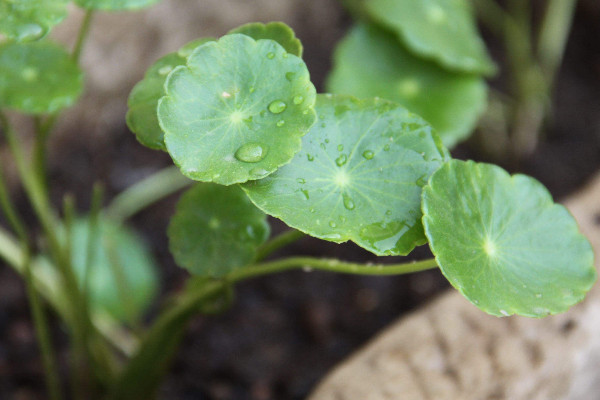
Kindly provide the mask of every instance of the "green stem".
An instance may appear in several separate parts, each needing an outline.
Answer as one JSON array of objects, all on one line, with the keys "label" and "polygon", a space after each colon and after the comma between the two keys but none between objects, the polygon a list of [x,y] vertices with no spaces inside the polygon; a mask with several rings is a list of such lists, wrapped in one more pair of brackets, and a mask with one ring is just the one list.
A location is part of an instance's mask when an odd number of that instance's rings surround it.
[{"label": "green stem", "polygon": [[113,199],[111,203],[106,210],[107,216],[116,221],[121,222],[135,214],[141,210],[157,201],[174,193],[191,184],[193,182],[182,175],[177,167],[171,166],[159,171],[128,188]]},{"label": "green stem", "polygon": [[498,37],[501,37],[504,31],[504,27],[507,22],[508,21],[512,20],[512,16],[505,11],[495,0],[475,0],[474,5],[478,16],[480,20],[489,30],[491,32]]},{"label": "green stem", "polygon": [[78,62],[80,59],[83,47],[86,39],[89,33],[90,28],[94,13],[93,9],[87,9],[85,12],[84,18],[81,25],[75,45],[72,54],[72,59]]},{"label": "green stem", "polygon": [[257,262],[262,260],[277,250],[292,243],[305,237],[307,235],[297,230],[289,230],[277,236],[260,246],[257,251],[254,261]]},{"label": "green stem", "polygon": [[539,36],[537,50],[538,58],[546,77],[549,86],[552,85],[557,70],[562,61],[567,41],[572,23],[577,0],[549,0],[542,22]]},{"label": "green stem", "polygon": [[27,295],[31,310],[32,318],[34,324],[36,335],[40,348],[42,360],[45,372],[45,379],[48,393],[50,400],[59,400],[62,398],[60,386],[60,379],[58,373],[58,365],[54,349],[53,348],[46,316],[35,286],[31,268],[31,243],[24,224],[16,211],[15,207],[10,199],[1,168],[0,169],[0,207],[3,211],[11,225],[21,240],[24,275]]}]

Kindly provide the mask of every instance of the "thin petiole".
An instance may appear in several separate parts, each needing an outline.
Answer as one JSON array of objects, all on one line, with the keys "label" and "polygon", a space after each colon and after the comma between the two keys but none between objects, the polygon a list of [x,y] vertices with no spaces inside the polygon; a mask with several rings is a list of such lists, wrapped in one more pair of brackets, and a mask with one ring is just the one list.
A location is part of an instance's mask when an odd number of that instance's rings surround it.
[{"label": "thin petiole", "polygon": [[305,237],[307,235],[297,230],[290,230],[276,236],[259,247],[256,254],[254,261],[257,262],[262,260],[277,250],[292,243]]},{"label": "thin petiole", "polygon": [[94,13],[93,9],[87,9],[84,16],[72,54],[72,59],[79,62],[81,55],[84,44],[89,32]]}]

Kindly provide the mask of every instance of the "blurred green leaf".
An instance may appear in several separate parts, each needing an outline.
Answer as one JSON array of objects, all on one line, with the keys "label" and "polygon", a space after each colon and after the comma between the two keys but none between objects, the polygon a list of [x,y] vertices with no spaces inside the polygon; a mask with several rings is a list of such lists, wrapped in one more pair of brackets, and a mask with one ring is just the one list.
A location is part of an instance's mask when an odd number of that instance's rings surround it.
[{"label": "blurred green leaf", "polygon": [[563,206],[554,203],[549,193],[538,181],[523,175],[512,176],[497,166],[452,160],[433,174],[423,192],[423,221],[430,246],[443,273],[453,286],[479,308],[493,315],[504,316],[515,314],[537,317],[563,312],[581,300],[596,280],[594,257],[590,243],[579,231],[576,221]]},{"label": "blurred green leaf", "polygon": [[232,34],[200,46],[188,57],[187,66],[179,66],[170,73],[165,84],[167,95],[159,101],[158,116],[168,151],[185,176],[195,180],[214,182],[226,185],[262,178],[288,162],[300,148],[302,137],[314,122],[315,116],[313,108],[316,90],[310,80],[306,66],[300,58],[289,54],[277,42],[270,40],[255,40],[243,34]]},{"label": "blurred green leaf", "polygon": [[15,109],[25,113],[36,114],[53,113],[74,103],[82,92],[83,86],[83,74],[78,66],[64,49],[50,42],[45,41],[41,42],[15,43],[6,43],[0,46],[0,107]]},{"label": "blurred green leaf", "polygon": [[397,104],[382,100],[360,100],[345,96],[318,95],[317,109],[319,120],[303,139],[302,149],[290,163],[264,179],[247,183],[241,186],[253,202],[267,213],[283,220],[286,224],[318,238],[338,242],[352,240],[360,246],[378,255],[408,254],[415,246],[426,243],[421,222],[421,190],[428,178],[449,156],[429,125],[419,117],[409,112]]},{"label": "blurred green leaf", "polygon": [[496,68],[487,53],[484,43],[477,32],[475,18],[467,0],[366,0],[365,9],[372,18],[395,32],[402,42],[414,53],[428,59],[434,60],[444,67],[453,70],[479,74],[490,75],[494,73]]},{"label": "blurred green leaf", "polygon": [[75,3],[79,5],[80,7],[88,9],[92,9],[112,11],[123,10],[134,10],[143,8],[152,5],[156,3],[161,0],[75,0]]},{"label": "blurred green leaf", "polygon": [[68,0],[0,0],[0,32],[8,37],[17,41],[27,41],[36,40],[46,35],[51,29],[54,26],[61,22],[67,14],[67,8]]},{"label": "blurred green leaf", "polygon": [[451,147],[469,136],[477,123],[478,118],[485,108],[487,87],[479,76],[450,72],[431,62],[413,56],[405,50],[393,36],[373,26],[359,25],[353,28],[348,35],[339,45],[335,53],[334,67],[328,80],[328,89],[334,93],[349,94],[361,97],[381,97],[397,102],[426,119],[436,129],[446,146]]},{"label": "blurred green leaf", "polygon": [[245,266],[253,260],[257,247],[267,239],[270,231],[266,219],[266,215],[255,207],[237,186],[226,187],[213,184],[198,184],[183,195],[178,203],[176,212],[172,219],[168,229],[170,249],[177,263],[195,275],[214,277],[221,277],[238,268]]},{"label": "blurred green leaf", "polygon": [[302,58],[303,47],[299,39],[295,35],[294,31],[287,25],[281,22],[271,22],[266,24],[260,23],[251,23],[243,25],[230,31],[229,34],[233,34],[237,33],[247,35],[255,40],[264,39],[269,39],[277,42],[289,53]]}]

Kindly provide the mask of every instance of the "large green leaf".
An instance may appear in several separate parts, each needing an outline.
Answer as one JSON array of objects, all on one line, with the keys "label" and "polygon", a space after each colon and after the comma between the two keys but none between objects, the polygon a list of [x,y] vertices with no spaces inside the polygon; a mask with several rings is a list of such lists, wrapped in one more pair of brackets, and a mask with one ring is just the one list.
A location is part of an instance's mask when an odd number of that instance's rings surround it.
[{"label": "large green leaf", "polygon": [[152,5],[156,3],[161,0],[74,0],[79,6],[87,9],[110,10],[131,10],[140,9]]},{"label": "large green leaf", "polygon": [[240,34],[244,34],[256,40],[263,39],[269,39],[277,42],[290,54],[302,57],[303,47],[299,39],[295,35],[294,31],[287,25],[281,22],[271,22],[266,24],[260,23],[251,23],[243,25],[230,31],[229,34],[239,33]]},{"label": "large green leaf", "polygon": [[[156,263],[145,245],[135,233],[105,218],[100,218],[95,232],[92,237],[96,240],[89,247],[90,224],[89,219],[82,219],[76,220],[71,229],[72,265],[81,283],[86,279],[88,283],[91,307],[108,313],[119,320],[134,321],[140,317],[157,293],[158,284]],[[86,277],[86,267],[89,256],[91,261]],[[88,254],[90,248],[92,253]]]},{"label": "large green leaf", "polygon": [[81,70],[64,49],[50,42],[42,42],[16,43],[7,43],[0,46],[0,107],[12,108],[27,113],[38,114],[55,112],[74,103],[82,91],[83,85],[83,76]]},{"label": "large green leaf", "polygon": [[378,255],[408,254],[416,245],[426,243],[421,223],[420,199],[422,188],[432,172],[436,170],[447,157],[447,153],[432,129],[425,121],[396,104],[383,100],[371,99],[362,101],[346,96],[319,95],[317,105],[319,120],[303,139],[302,149],[290,163],[264,179],[247,183],[242,186],[252,201],[267,213],[281,219],[289,225],[318,238],[339,242],[350,240]]},{"label": "large green leaf", "polygon": [[168,75],[174,68],[181,65],[185,65],[187,57],[194,49],[207,42],[215,40],[214,38],[202,38],[193,41],[185,45],[177,52],[171,53],[157,60],[147,71],[144,77],[133,89],[128,99],[128,105],[129,109],[126,116],[127,125],[136,136],[140,143],[150,148],[160,150],[166,150],[164,142],[164,134],[158,123],[157,110],[158,100],[165,95],[164,85]]},{"label": "large green leaf", "polygon": [[19,41],[23,41],[36,40],[46,35],[50,30],[54,26],[61,22],[67,14],[67,8],[68,0],[0,0],[0,32],[12,39]]},{"label": "large green leaf", "polygon": [[429,61],[414,57],[404,49],[393,36],[373,26],[359,25],[352,29],[348,36],[341,42],[335,53],[334,68],[328,80],[328,87],[331,92],[354,95],[360,97],[382,97],[397,102],[426,119],[436,130],[446,146],[451,147],[461,140],[469,136],[486,104],[486,85],[479,76],[450,72]]},{"label": "large green leaf", "polygon": [[455,288],[482,310],[497,316],[516,314],[537,317],[563,312],[583,298],[596,279],[592,249],[586,238],[579,232],[575,220],[563,206],[554,203],[548,191],[535,179],[522,175],[510,175],[497,166],[453,160],[432,175],[423,193],[423,221],[430,246],[443,273]]},{"label": "large green leaf", "polygon": [[288,162],[300,148],[301,138],[314,123],[315,115],[313,108],[316,91],[310,80],[306,66],[300,58],[289,54],[277,42],[270,40],[255,40],[243,34],[232,34],[200,46],[188,57],[187,66],[179,66],[170,73],[165,84],[167,95],[159,101],[158,112],[159,122],[165,134],[165,142],[169,153],[184,175],[198,181],[211,181],[226,185],[262,178]]},{"label": "large green leaf", "polygon": [[484,43],[478,34],[472,11],[467,0],[366,0],[365,8],[371,17],[394,31],[403,42],[412,52],[440,63],[444,67],[454,70],[488,75],[495,72],[495,66],[487,54]]},{"label": "large green leaf", "polygon": [[212,184],[197,184],[183,195],[178,203],[176,212],[171,221],[168,230],[170,249],[177,263],[195,275],[221,277],[233,270],[245,266],[253,260],[257,247],[269,237],[269,226],[266,221],[266,215],[255,207],[237,186],[228,187]]}]

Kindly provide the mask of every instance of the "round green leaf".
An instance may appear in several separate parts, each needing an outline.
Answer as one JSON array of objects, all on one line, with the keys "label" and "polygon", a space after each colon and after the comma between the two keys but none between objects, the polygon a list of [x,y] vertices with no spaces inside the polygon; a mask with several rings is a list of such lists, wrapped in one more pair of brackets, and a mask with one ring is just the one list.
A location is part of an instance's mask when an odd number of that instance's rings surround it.
[{"label": "round green leaf", "polygon": [[[135,233],[105,218],[100,217],[91,248],[89,243],[90,225],[89,219],[77,219],[71,229],[71,259],[74,270],[82,285],[86,275],[86,267],[89,256],[92,262],[89,267],[87,278],[91,305],[92,309],[101,310],[120,320],[134,321],[139,318],[154,298],[157,293],[158,284],[156,263],[145,245]],[[88,255],[90,247],[93,252]]]},{"label": "round green leaf", "polygon": [[23,112],[32,114],[53,113],[74,103],[82,91],[83,85],[83,75],[78,66],[64,49],[50,42],[30,42],[28,43],[7,43],[0,46],[0,107],[12,108]]},{"label": "round green leaf", "polygon": [[80,7],[88,9],[109,10],[131,10],[140,9],[152,5],[156,3],[161,0],[75,0],[75,3],[79,5]]},{"label": "round green leaf", "polygon": [[316,90],[310,80],[306,66],[300,58],[289,54],[277,42],[270,40],[255,40],[243,34],[225,35],[216,42],[209,42],[197,48],[188,58],[187,65],[175,68],[169,75],[165,84],[166,96],[159,101],[158,114],[160,125],[165,134],[165,142],[169,153],[184,175],[194,180],[215,182],[226,185],[262,178],[288,162],[300,148],[301,138],[314,123],[315,115],[313,108]]},{"label": "round green leaf", "polygon": [[429,125],[420,118],[394,103],[379,99],[360,100],[344,96],[318,95],[317,107],[319,120],[303,139],[302,149],[290,163],[264,179],[247,183],[242,186],[252,201],[267,213],[281,219],[290,226],[316,237],[336,242],[352,241],[378,255],[408,254],[415,246],[426,242],[421,223],[420,198],[423,186],[432,172],[436,170],[447,157],[447,152]]},{"label": "round green leaf", "polygon": [[36,40],[46,35],[52,28],[63,20],[67,13],[67,8],[68,0],[0,0],[0,32],[12,39],[19,41],[25,41]]},{"label": "round green leaf", "polygon": [[328,80],[328,89],[334,93],[349,94],[361,97],[371,97],[378,96],[397,102],[426,119],[436,130],[446,146],[451,147],[469,136],[474,128],[480,115],[485,110],[487,89],[483,79],[477,76],[450,72],[429,61],[414,57],[403,48],[393,36],[373,26],[359,25],[352,29],[348,36],[340,43],[335,53],[333,70]]},{"label": "round green leaf", "polygon": [[127,124],[131,131],[136,134],[138,141],[142,144],[150,148],[158,150],[166,150],[164,142],[164,135],[158,123],[157,110],[158,100],[165,95],[164,85],[168,75],[174,68],[181,65],[185,65],[187,57],[198,47],[206,42],[216,40],[213,38],[202,38],[193,41],[185,45],[177,52],[171,53],[157,60],[147,71],[144,77],[133,89],[128,99],[128,105],[129,109],[126,118]]},{"label": "round green leaf", "polygon": [[592,249],[588,241],[579,231],[575,220],[563,206],[553,203],[551,195],[538,181],[523,175],[510,175],[497,166],[452,160],[433,174],[423,192],[423,223],[432,250],[443,273],[453,286],[480,309],[497,316],[517,314],[526,316],[539,317],[566,311],[569,307],[581,301],[596,279]]},{"label": "round green leaf", "polygon": [[487,54],[485,46],[477,31],[474,17],[467,0],[368,0],[365,5],[367,11],[371,17],[394,31],[406,46],[413,52],[426,58],[434,60],[449,69],[460,71],[489,75],[495,72],[495,66]]},{"label": "round green leaf", "polygon": [[170,223],[168,231],[170,249],[177,263],[195,275],[221,277],[234,270],[248,264],[253,260],[257,248],[268,238],[270,230],[266,220],[266,215],[255,207],[237,186],[228,187],[212,184],[197,184],[183,195],[177,205],[177,210]]},{"label": "round green leaf", "polygon": [[277,42],[290,54],[302,57],[303,47],[299,39],[295,35],[294,31],[287,25],[281,22],[271,22],[266,24],[260,23],[251,23],[243,25],[230,31],[229,34],[233,34],[237,33],[246,35],[256,40],[263,39],[269,39]]}]

